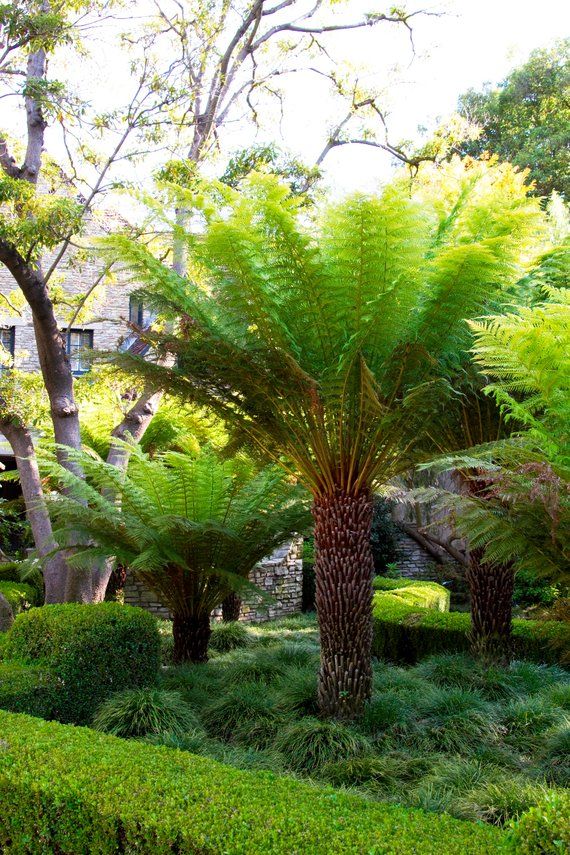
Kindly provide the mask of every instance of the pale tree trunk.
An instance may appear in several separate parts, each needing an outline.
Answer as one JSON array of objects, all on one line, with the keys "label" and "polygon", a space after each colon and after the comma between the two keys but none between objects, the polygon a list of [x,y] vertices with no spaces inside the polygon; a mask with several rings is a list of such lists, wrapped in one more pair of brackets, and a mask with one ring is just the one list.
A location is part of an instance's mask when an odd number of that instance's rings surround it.
[{"label": "pale tree trunk", "polygon": [[371,649],[372,645],[372,610],[374,565],[370,541],[373,507],[372,497],[367,489],[353,496],[338,489],[334,494],[315,497],[312,511],[314,519],[316,592],[316,606],[320,632],[321,654],[318,689],[318,698],[321,711],[326,715],[351,720],[360,714],[366,701],[370,698],[372,687]]},{"label": "pale tree trunk", "polygon": [[15,457],[28,520],[29,521],[38,555],[43,559],[43,571],[46,603],[54,603],[63,602],[66,587],[67,567],[64,556],[56,551],[57,545],[53,535],[50,516],[45,501],[32,438],[30,432],[17,417],[4,417],[0,423],[0,427],[11,447]]},{"label": "pale tree trunk", "polygon": [[[163,393],[150,387],[146,387],[131,409],[127,413],[121,423],[113,430],[111,444],[106,462],[124,471],[127,468],[131,450],[124,443],[136,443],[140,442],[158,407]],[[113,558],[108,558],[92,570],[92,596],[95,603],[103,601],[115,562]],[[110,500],[117,498],[109,493],[105,497]]]}]

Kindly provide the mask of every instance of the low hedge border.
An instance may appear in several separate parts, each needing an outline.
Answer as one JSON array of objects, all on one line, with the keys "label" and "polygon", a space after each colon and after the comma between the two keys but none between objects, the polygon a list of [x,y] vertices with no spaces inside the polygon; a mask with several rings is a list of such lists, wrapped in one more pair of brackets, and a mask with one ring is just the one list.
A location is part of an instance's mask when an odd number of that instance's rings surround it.
[{"label": "low hedge border", "polygon": [[445,815],[404,809],[268,773],[243,772],[188,753],[110,737],[91,731],[0,711],[0,851],[21,855],[45,855],[54,851],[64,855],[85,852],[96,855],[135,851],[144,855],[231,853],[235,855],[379,855],[386,852],[406,855],[495,855],[506,850],[507,834],[494,827],[457,820]]},{"label": "low hedge border", "polygon": [[0,665],[0,708],[32,714],[78,724],[89,723],[98,705],[114,691],[155,684],[160,666],[160,638],[155,618],[144,610],[110,602],[93,605],[67,604],[34,608],[17,616],[2,645],[3,661]]},{"label": "low hedge border", "polygon": [[383,577],[375,577],[372,587],[383,596],[389,597],[410,606],[419,606],[423,608],[432,609],[442,612],[448,612],[450,605],[450,591],[443,586],[435,582],[404,579],[390,579]]},{"label": "low hedge border", "polygon": [[[379,658],[402,664],[414,664],[422,658],[437,653],[466,651],[469,645],[467,637],[470,627],[470,617],[468,613],[440,611],[406,603],[402,597],[391,596],[384,591],[374,594],[374,627],[373,654]],[[570,628],[566,623],[555,621],[545,622],[515,619],[513,623],[513,652],[516,659],[528,659],[537,663],[560,664],[560,658],[564,650],[570,649]],[[431,584],[418,582],[417,586]]]}]

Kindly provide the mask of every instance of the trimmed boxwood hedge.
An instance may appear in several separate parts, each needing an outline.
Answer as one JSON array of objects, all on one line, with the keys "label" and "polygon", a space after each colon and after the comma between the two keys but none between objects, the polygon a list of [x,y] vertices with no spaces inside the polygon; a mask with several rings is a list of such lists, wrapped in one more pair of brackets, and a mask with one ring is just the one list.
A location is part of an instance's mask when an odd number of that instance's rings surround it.
[{"label": "trimmed boxwood hedge", "polygon": [[570,852],[570,793],[557,792],[553,794],[524,814],[515,826],[510,839],[510,850],[517,855],[559,855],[564,852]]},{"label": "trimmed boxwood hedge", "polygon": [[358,855],[388,853],[406,855],[495,855],[505,850],[507,835],[496,827],[456,820],[448,816],[395,807],[264,772],[244,772],[185,752],[123,740],[89,731],[0,711],[0,852],[32,855],[89,853],[96,855],[135,851],[144,855],[231,853],[237,855]]},{"label": "trimmed boxwood hedge", "polygon": [[[110,602],[96,605],[65,604],[43,606],[18,615],[3,645],[3,661],[0,665],[0,707],[79,724],[89,723],[97,706],[114,691],[156,683],[160,665],[160,639],[155,618],[144,610]],[[18,673],[23,681],[21,694],[17,691]],[[25,669],[30,666],[33,670],[25,675]]]},{"label": "trimmed boxwood hedge", "polygon": [[0,581],[0,592],[9,602],[15,615],[30,607],[38,604],[38,591],[33,587],[24,583],[13,581]]},{"label": "trimmed boxwood hedge", "polygon": [[[374,628],[373,655],[386,660],[403,664],[414,664],[422,658],[436,653],[468,650],[467,634],[470,627],[470,617],[468,613],[440,611],[433,607],[427,608],[405,602],[401,596],[395,597],[383,591],[375,594],[374,603]],[[558,663],[561,651],[570,649],[570,628],[566,623],[555,621],[544,622],[516,619],[513,622],[513,644],[515,657],[541,663]],[[419,587],[436,583],[414,582],[413,587]],[[404,580],[394,580],[400,583]]]},{"label": "trimmed boxwood hedge", "polygon": [[449,611],[450,601],[450,591],[443,586],[435,582],[406,579],[390,579],[382,577],[375,577],[373,584],[375,590],[388,597],[410,606],[418,606],[443,612]]}]

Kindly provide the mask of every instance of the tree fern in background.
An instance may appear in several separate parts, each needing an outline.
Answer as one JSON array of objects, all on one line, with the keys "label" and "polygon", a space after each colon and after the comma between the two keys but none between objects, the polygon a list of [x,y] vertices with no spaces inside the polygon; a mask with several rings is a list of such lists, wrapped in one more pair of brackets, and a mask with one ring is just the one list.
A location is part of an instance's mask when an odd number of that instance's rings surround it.
[{"label": "tree fern in background", "polygon": [[176,325],[170,334],[157,327],[147,335],[157,354],[169,352],[178,358],[170,369],[131,358],[129,364],[170,391],[211,409],[262,453],[298,475],[313,494],[316,552],[317,606],[321,636],[320,705],[325,713],[349,717],[358,713],[371,691],[370,657],[373,562],[369,544],[373,485],[409,468],[432,421],[428,402],[451,386],[458,363],[457,352],[470,346],[470,333],[463,319],[475,315],[521,275],[521,264],[541,233],[543,218],[537,202],[527,198],[523,178],[507,166],[455,161],[443,169],[425,167],[414,183],[399,177],[378,196],[357,195],[327,208],[313,221],[284,187],[267,177],[255,178],[241,194],[217,185],[195,196],[179,191],[177,202],[202,213],[204,232],[186,236],[190,261],[188,278],[179,277],[142,245],[117,236],[110,243],[163,318]]},{"label": "tree fern in background", "polygon": [[[92,454],[77,453],[87,480],[80,479],[54,463],[46,463],[47,472],[66,491],[52,501],[53,512],[61,527],[56,536],[61,548],[74,547],[71,563],[80,566],[96,557],[114,556],[118,562],[129,567],[173,613],[174,653],[176,661],[205,661],[210,633],[209,615],[231,591],[244,585],[255,564],[296,532],[302,532],[309,520],[306,493],[273,465],[260,469],[243,454],[223,461],[210,448],[191,454],[168,452],[152,459],[134,447],[127,475]],[[120,497],[118,502],[108,497]]]}]

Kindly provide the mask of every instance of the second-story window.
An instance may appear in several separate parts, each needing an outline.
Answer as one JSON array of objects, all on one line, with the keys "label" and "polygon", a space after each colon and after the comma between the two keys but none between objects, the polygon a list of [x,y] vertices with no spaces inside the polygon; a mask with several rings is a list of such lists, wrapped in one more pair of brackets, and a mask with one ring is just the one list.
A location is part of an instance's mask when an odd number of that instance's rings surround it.
[{"label": "second-story window", "polygon": [[15,352],[15,326],[0,326],[0,343],[2,346],[2,358],[0,361],[0,370],[5,370],[11,366]]},{"label": "second-story window", "polygon": [[66,352],[70,359],[71,370],[74,375],[80,375],[86,373],[91,367],[86,351],[93,349],[93,330],[70,329],[63,331],[66,344]]},{"label": "second-story window", "polygon": [[129,322],[134,325],[141,327],[143,326],[144,316],[144,306],[142,301],[134,295],[131,295],[129,299]]}]

